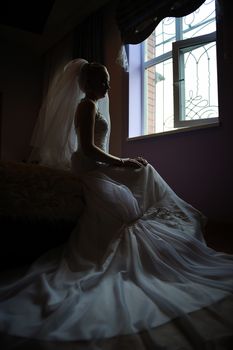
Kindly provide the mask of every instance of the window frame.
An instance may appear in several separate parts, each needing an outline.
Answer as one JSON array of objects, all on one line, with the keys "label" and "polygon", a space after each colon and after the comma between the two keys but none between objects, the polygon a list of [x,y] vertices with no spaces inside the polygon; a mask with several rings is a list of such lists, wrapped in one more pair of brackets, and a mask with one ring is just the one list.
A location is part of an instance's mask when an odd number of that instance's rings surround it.
[{"label": "window frame", "polygon": [[[140,92],[140,110],[134,112],[134,115],[129,115],[132,110],[129,106],[128,133],[127,140],[148,138],[170,134],[177,133],[203,128],[219,127],[221,124],[219,112],[217,117],[192,120],[179,120],[179,114],[177,111],[177,102],[180,98],[177,92],[177,85],[175,88],[175,82],[177,82],[177,73],[179,73],[179,67],[177,67],[177,59],[174,59],[174,50],[184,49],[184,47],[193,46],[199,39],[203,39],[203,43],[205,44],[212,41],[216,41],[217,77],[219,76],[218,70],[219,66],[217,37],[219,28],[218,17],[219,11],[218,4],[215,0],[215,8],[216,14],[215,18],[216,24],[216,31],[196,37],[185,39],[181,39],[181,22],[182,18],[176,18],[176,30],[175,35],[176,41],[172,43],[172,49],[164,54],[146,61],[144,59],[144,52],[143,48],[145,45],[145,41],[136,45],[128,45],[129,63],[129,82],[130,80],[130,47],[134,46],[136,49],[137,45],[140,58],[141,74],[141,79],[139,88]],[[147,133],[147,117],[145,113],[146,109],[145,95],[146,91],[145,86],[145,69],[158,63],[164,61],[164,58],[168,59],[172,59],[173,69],[173,103],[174,113],[173,117],[174,123],[174,127],[170,130]],[[134,118],[133,125],[135,122],[135,116],[140,114],[138,121],[140,121],[140,132],[135,132],[130,126]],[[217,84],[217,94],[219,100],[219,81]],[[129,105],[132,104],[135,100],[129,98]],[[128,86],[130,96],[130,83]],[[176,71],[175,76],[175,80],[174,77],[174,71]],[[218,113],[219,111],[219,102],[218,104]]]},{"label": "window frame", "polygon": [[173,73],[174,112],[174,128],[179,128],[197,126],[215,124],[219,122],[219,117],[200,119],[190,120],[186,120],[182,118],[183,111],[182,104],[182,91],[180,87],[181,84],[184,79],[182,75],[182,67],[180,50],[186,49],[197,46],[201,46],[212,42],[216,42],[216,31],[211,33],[200,36],[178,41],[172,43]]}]

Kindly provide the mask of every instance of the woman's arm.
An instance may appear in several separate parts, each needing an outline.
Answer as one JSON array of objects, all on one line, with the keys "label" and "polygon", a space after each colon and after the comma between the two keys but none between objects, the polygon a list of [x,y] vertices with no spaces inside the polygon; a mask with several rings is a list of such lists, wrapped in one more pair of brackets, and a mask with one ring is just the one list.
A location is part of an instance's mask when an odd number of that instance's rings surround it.
[{"label": "woman's arm", "polygon": [[75,119],[76,126],[79,130],[79,142],[82,149],[85,155],[90,158],[96,161],[102,162],[114,166],[122,166],[129,167],[138,168],[146,164],[141,159],[128,159],[130,158],[122,159],[112,155],[105,152],[95,145],[94,140],[94,131],[96,111],[96,107],[94,102],[87,100],[79,105],[76,114],[76,121]]}]

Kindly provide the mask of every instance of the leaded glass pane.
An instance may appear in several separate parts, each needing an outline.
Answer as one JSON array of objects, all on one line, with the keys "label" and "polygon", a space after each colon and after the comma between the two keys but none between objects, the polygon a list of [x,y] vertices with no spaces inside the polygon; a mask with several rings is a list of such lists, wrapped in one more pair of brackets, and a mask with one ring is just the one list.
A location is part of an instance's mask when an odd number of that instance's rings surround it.
[{"label": "leaded glass pane", "polygon": [[165,18],[165,19],[161,21],[153,32],[148,38],[145,42],[145,55],[144,60],[147,61],[155,57],[157,57],[172,50],[172,42],[176,41],[175,30],[175,18]]},{"label": "leaded glass pane", "polygon": [[182,23],[183,39],[204,35],[216,31],[215,12],[215,1],[213,0],[207,0],[204,4],[195,11],[192,13],[182,18]]},{"label": "leaded glass pane", "polygon": [[185,103],[185,111],[183,120],[194,120],[218,117],[218,106],[217,83],[216,56],[216,46],[215,41],[202,46],[181,50],[181,53],[183,50],[184,68],[184,78],[183,91]]}]

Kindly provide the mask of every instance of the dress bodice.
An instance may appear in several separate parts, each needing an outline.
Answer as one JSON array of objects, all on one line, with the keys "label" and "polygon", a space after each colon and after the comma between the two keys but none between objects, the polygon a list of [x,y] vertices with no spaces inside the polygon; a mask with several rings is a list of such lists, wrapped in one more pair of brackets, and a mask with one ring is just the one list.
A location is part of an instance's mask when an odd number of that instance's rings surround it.
[{"label": "dress bodice", "polygon": [[[98,109],[96,109],[95,121],[94,130],[94,142],[97,147],[106,152],[108,152],[108,146],[109,124],[107,121]],[[91,170],[95,167],[98,162],[92,160],[85,155],[82,148],[80,143],[79,142],[80,137],[79,133],[79,129],[77,126],[76,131],[78,141],[78,145],[77,150],[72,156],[72,167],[74,172],[78,174],[79,174],[86,171]]]}]

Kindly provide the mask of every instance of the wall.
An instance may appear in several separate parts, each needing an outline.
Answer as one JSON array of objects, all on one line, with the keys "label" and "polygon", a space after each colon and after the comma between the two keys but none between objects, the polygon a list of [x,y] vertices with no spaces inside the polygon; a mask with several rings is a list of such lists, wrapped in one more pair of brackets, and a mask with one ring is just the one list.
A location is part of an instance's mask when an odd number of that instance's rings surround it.
[{"label": "wall", "polygon": [[123,124],[123,119],[122,117],[124,109],[124,94],[122,93],[125,88],[123,84],[124,79],[124,72],[121,67],[117,60],[118,59],[121,46],[120,34],[116,25],[114,15],[115,11],[115,7],[117,2],[111,1],[106,7],[106,19],[104,25],[105,38],[104,39],[105,55],[105,59],[106,65],[110,74],[110,85],[111,87],[109,93],[110,104],[111,126],[111,130],[110,149],[111,153],[117,156],[121,156],[122,152]]},{"label": "wall", "polygon": [[[178,195],[200,210],[212,220],[219,222],[223,221],[229,223],[233,222],[232,206],[233,190],[233,168],[232,159],[233,141],[232,132],[233,128],[232,99],[233,94],[232,83],[232,56],[233,46],[229,36],[232,31],[232,25],[229,17],[223,19],[220,15],[219,22],[218,47],[219,87],[219,97],[221,126],[219,127],[160,136],[131,141],[127,141],[127,75],[115,62],[116,54],[120,47],[120,36],[114,18],[113,10],[109,8],[108,17],[107,49],[108,53],[106,63],[109,69],[113,82],[111,82],[112,88],[110,93],[112,126],[114,126],[111,147],[111,151],[121,151],[122,156],[135,156],[142,155],[153,165]],[[118,143],[122,139],[121,149]]]},{"label": "wall", "polygon": [[54,77],[54,72],[62,69],[65,64],[72,58],[73,42],[73,37],[72,33],[65,36],[57,43],[50,47],[49,51],[44,53],[34,49],[35,43],[38,38],[35,38],[33,46],[31,42],[24,43],[25,38],[31,35],[20,31],[16,31],[15,39],[8,40],[1,38],[0,47],[1,51],[0,62],[0,92],[2,97],[1,120],[1,159],[5,160],[20,161],[27,160],[32,149],[30,145],[31,138],[41,104],[42,96],[47,90],[48,86]]},{"label": "wall", "polygon": [[0,56],[0,91],[2,95],[1,126],[1,159],[6,160],[21,161],[27,159],[30,149],[29,145],[32,132],[38,113],[41,95],[42,73],[42,61],[37,55],[28,48],[22,45],[7,40],[1,39],[0,46],[1,55]]}]

